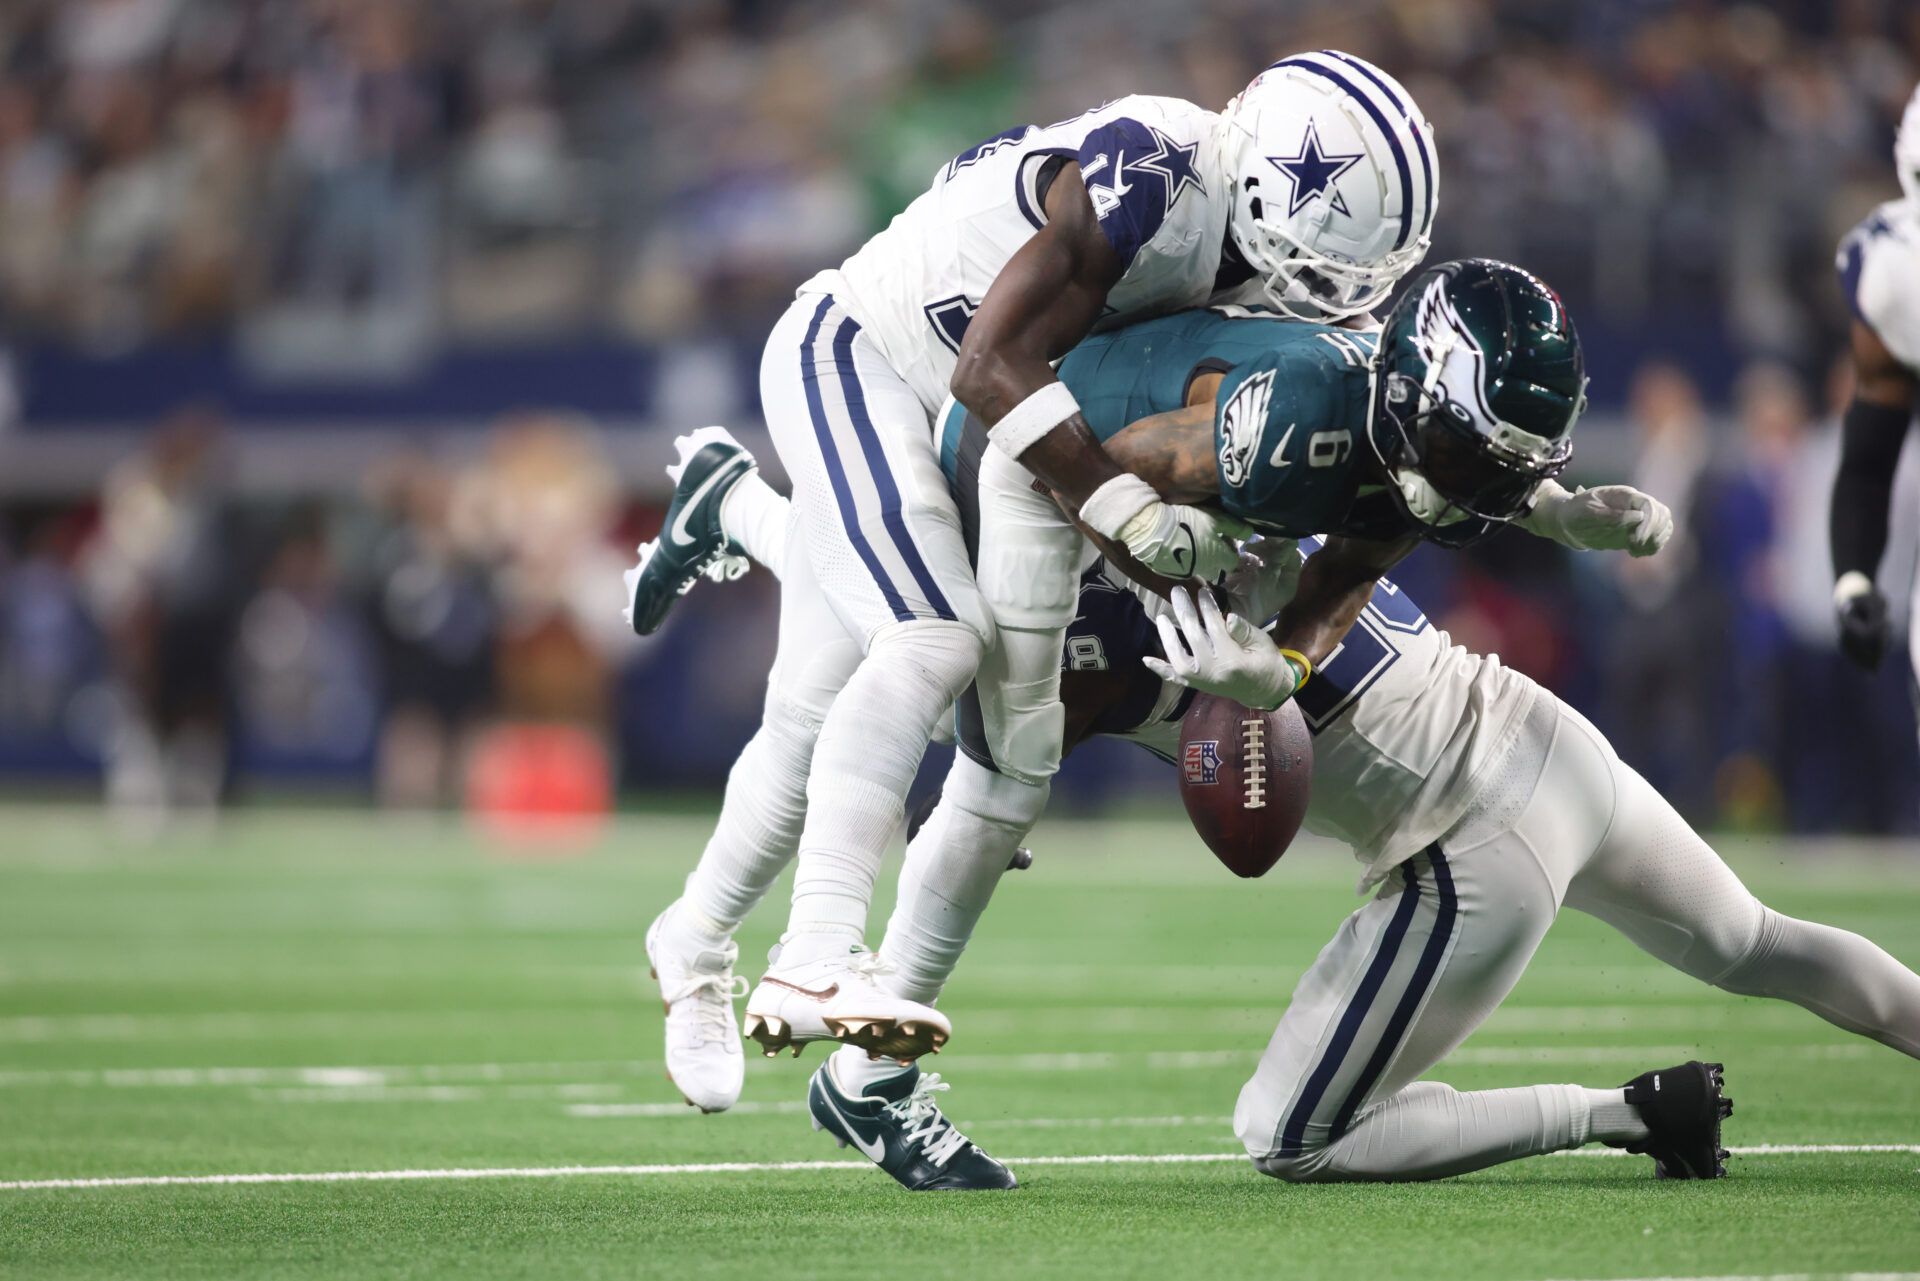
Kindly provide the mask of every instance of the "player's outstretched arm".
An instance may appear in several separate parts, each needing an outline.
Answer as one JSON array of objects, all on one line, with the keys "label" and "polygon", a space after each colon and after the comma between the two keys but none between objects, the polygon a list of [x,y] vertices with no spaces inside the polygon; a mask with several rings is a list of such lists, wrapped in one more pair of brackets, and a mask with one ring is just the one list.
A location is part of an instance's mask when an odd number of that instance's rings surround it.
[{"label": "player's outstretched arm", "polygon": [[1346,635],[1368,603],[1379,578],[1410,553],[1420,540],[1411,537],[1390,541],[1374,541],[1335,536],[1327,539],[1322,550],[1309,558],[1300,573],[1299,584],[1290,602],[1281,610],[1272,634],[1277,645],[1303,653],[1315,667],[1324,662]]},{"label": "player's outstretched arm", "polygon": [[1856,319],[1852,331],[1852,352],[1856,376],[1855,394],[1842,419],[1842,454],[1832,493],[1830,533],[1841,651],[1868,671],[1878,668],[1890,641],[1887,604],[1874,579],[1887,543],[1890,503],[1899,456],[1916,406],[1920,404],[1920,381],[1889,351],[1872,328]]},{"label": "player's outstretched arm", "polygon": [[1069,162],[1050,185],[1046,205],[1048,221],[1003,267],[970,323],[960,349],[952,387],[955,397],[987,423],[997,446],[1023,464],[1091,528],[1119,542],[1152,571],[1174,578],[1213,578],[1237,563],[1231,537],[1248,532],[1232,518],[1164,502],[1151,485],[1126,471],[1102,450],[1068,389],[1057,378],[1051,364],[1086,336],[1102,314],[1108,293],[1124,274],[1125,263],[1100,226],[1077,165]]},{"label": "player's outstretched arm", "polygon": [[1541,482],[1529,511],[1515,522],[1527,531],[1576,550],[1624,550],[1637,558],[1657,553],[1669,540],[1675,527],[1670,509],[1657,499],[1628,485],[1609,485],[1568,491],[1553,479]]}]

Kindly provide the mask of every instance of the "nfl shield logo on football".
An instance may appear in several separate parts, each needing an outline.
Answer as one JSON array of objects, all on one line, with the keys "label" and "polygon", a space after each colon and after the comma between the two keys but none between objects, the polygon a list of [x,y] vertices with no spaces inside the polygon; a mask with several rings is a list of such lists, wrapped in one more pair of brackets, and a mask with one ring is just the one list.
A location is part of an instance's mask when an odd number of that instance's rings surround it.
[{"label": "nfl shield logo on football", "polygon": [[1187,744],[1184,750],[1183,769],[1187,785],[1217,784],[1220,759],[1217,740],[1203,740]]}]

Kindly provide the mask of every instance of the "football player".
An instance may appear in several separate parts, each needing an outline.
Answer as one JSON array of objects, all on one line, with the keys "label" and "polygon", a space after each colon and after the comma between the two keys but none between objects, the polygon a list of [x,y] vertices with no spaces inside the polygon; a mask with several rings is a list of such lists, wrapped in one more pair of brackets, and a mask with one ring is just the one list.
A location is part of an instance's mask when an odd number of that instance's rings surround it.
[{"label": "football player", "polygon": [[[1842,420],[1842,457],[1834,485],[1830,521],[1836,605],[1843,653],[1869,671],[1878,669],[1890,641],[1887,601],[1875,579],[1887,543],[1890,503],[1900,454],[1920,397],[1920,89],[1915,89],[1895,138],[1895,162],[1904,197],[1879,206],[1842,240],[1837,261],[1842,287],[1852,311],[1851,342],[1856,388]],[[1917,678],[1920,682],[1920,627],[1910,628],[1910,649]]]},{"label": "football player", "polygon": [[[687,1036],[703,1036],[732,980],[732,933],[748,902],[725,887],[798,851],[790,925],[747,1009],[765,1045],[840,1038],[907,1059],[937,1046],[950,1031],[941,1013],[880,989],[860,945],[876,873],[932,728],[971,680],[995,633],[996,610],[982,597],[932,445],[931,418],[951,390],[990,426],[997,450],[1046,482],[1079,518],[1155,572],[1211,578],[1236,563],[1232,518],[1162,498],[1105,454],[1051,363],[1098,325],[1197,305],[1223,290],[1241,290],[1293,315],[1335,317],[1365,312],[1425,253],[1438,187],[1430,129],[1403,89],[1370,63],[1329,50],[1287,58],[1261,75],[1219,115],[1171,98],[1127,97],[1053,126],[1018,126],[968,149],[936,173],[932,188],[846,262],[809,280],[767,341],[760,375],[764,418],[792,481],[797,538],[788,546],[778,655],[762,726],[738,762],[697,880],[719,882],[682,900],[649,929],[648,954]],[[752,507],[735,481],[751,462],[721,445],[688,454],[664,530],[631,577],[631,622],[643,634],[658,626],[675,596],[727,548],[709,540],[723,505]],[[1026,573],[1072,590],[1074,566],[1032,563]],[[739,1088],[734,1077],[694,1102],[724,1107]],[[746,510],[729,518],[746,526],[768,518]]]},{"label": "football player", "polygon": [[[1718,1064],[1695,1062],[1645,1073],[1617,1089],[1560,1084],[1468,1092],[1420,1079],[1485,1020],[1511,990],[1562,906],[1592,914],[1676,969],[1729,992],[1789,1000],[1844,1028],[1920,1058],[1920,978],[1866,938],[1768,909],[1579,713],[1520,673],[1452,643],[1403,592],[1382,578],[1343,645],[1294,696],[1314,737],[1314,776],[1306,828],[1352,846],[1376,895],[1343,924],[1301,981],[1234,1113],[1234,1127],[1258,1170],[1291,1181],[1416,1180],[1442,1177],[1596,1141],[1652,1156],[1662,1177],[1709,1178],[1725,1174],[1719,1124],[1730,1111]],[[1070,744],[1097,733],[1124,736],[1172,764],[1194,689],[1260,703],[1288,662],[1268,634],[1177,588],[1169,604],[1099,563],[1085,574],[1067,652],[1085,661],[1063,677]],[[912,1066],[852,1087],[843,1049],[813,1075],[808,1102],[815,1123],[913,1189],[1013,1187],[1013,1175],[952,1127],[933,1098],[947,1083]],[[881,948],[914,998],[935,1001],[1021,832],[936,825],[932,818],[910,841],[899,901]],[[1291,542],[1259,543],[1281,598],[1303,572]]]},{"label": "football player", "polygon": [[[1576,341],[1556,298],[1532,277],[1505,265],[1477,261],[1436,267],[1409,295],[1387,325],[1396,363],[1384,371],[1373,358],[1374,336],[1225,308],[1150,320],[1087,340],[1061,365],[1061,374],[1085,404],[1097,435],[1162,488],[1213,497],[1269,529],[1287,529],[1289,519],[1357,534],[1325,557],[1294,615],[1311,620],[1296,642],[1318,658],[1340,637],[1319,620],[1329,612],[1357,613],[1381,568],[1405,553],[1416,530],[1459,544],[1511,520],[1573,546],[1657,550],[1672,525],[1661,505],[1622,486],[1570,495],[1541,477],[1560,465],[1583,385]],[[1019,841],[1045,806],[1046,790],[1002,770],[980,729],[979,701],[968,696],[958,707],[962,748],[930,828],[951,831],[954,849]],[[739,1070],[727,992],[715,986],[700,993],[706,1012],[699,1021],[668,1015],[669,1072],[691,1100],[737,1097]],[[932,864],[951,909],[944,922],[916,932],[899,959],[910,968],[939,969],[955,961],[1001,869],[970,864],[963,855],[955,865]],[[1017,488],[989,498],[982,468],[993,457],[973,416],[953,405],[943,415],[942,457],[970,532],[979,507],[1023,496]],[[1419,374],[1393,403],[1498,404],[1507,418],[1527,420],[1541,435],[1480,412],[1425,424],[1374,410],[1410,371]],[[782,561],[785,521],[735,522],[731,503],[726,527],[709,534],[716,547],[730,535],[769,565]],[[854,1092],[886,1088],[895,1065],[845,1051],[835,1059],[837,1081]],[[778,874],[784,860],[769,859],[752,868],[723,869],[730,901],[750,906]],[[1244,611],[1264,618],[1262,574],[1238,574],[1229,584]],[[780,500],[754,475],[729,485],[754,492],[753,509],[781,509]],[[714,893],[716,870],[704,862],[688,882],[687,901]],[[1398,441],[1377,451],[1368,432],[1377,418]],[[886,972],[879,981],[905,992],[915,980]],[[1257,456],[1258,468],[1233,463],[1240,455]],[[699,482],[682,470],[680,490]],[[874,965],[893,961],[884,948]]]}]

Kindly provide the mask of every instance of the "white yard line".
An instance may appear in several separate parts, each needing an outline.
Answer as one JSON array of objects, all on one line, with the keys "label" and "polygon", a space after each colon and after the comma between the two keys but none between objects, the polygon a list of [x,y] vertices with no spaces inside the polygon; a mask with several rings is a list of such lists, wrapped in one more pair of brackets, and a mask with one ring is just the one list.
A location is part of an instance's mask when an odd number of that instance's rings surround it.
[{"label": "white yard line", "polygon": [[[643,1177],[719,1173],[754,1173],[799,1171],[872,1170],[871,1164],[863,1161],[822,1160],[778,1162],[729,1162],[639,1165],[424,1169],[111,1177],[0,1181],[0,1191],[172,1186],[506,1179],[540,1179],[606,1176]],[[1026,1166],[1054,1165],[1067,1166],[1131,1164],[1194,1164],[1247,1160],[1243,1152],[1204,1154],[1115,1154],[1013,1158]]]},{"label": "white yard line", "polygon": [[[0,1181],[0,1191],[21,1191],[139,1187],[506,1179],[541,1179],[587,1177],[654,1177],[695,1174],[854,1170],[871,1169],[867,1162],[838,1160],[773,1162],[723,1162],[634,1165],[418,1169],[62,1178]],[[1004,1158],[1013,1166],[1081,1166],[1206,1164],[1247,1161],[1244,1152],[1179,1154],[1101,1154]],[[1732,1149],[1736,1155],[1799,1155],[1803,1154],[1920,1153],[1920,1144],[1843,1144],[1835,1145],[1766,1145]],[[1909,1278],[1920,1274],[1817,1274],[1823,1277],[1872,1278]],[[1816,1274],[1784,1274],[1751,1281],[1786,1281],[1790,1278],[1813,1278]],[[1688,1278],[1683,1281],[1750,1281],[1746,1278]],[[1603,1149],[1591,1155],[1619,1155]]]},{"label": "white yard line", "polygon": [[[570,1061],[487,1062],[421,1065],[372,1065],[181,1067],[96,1069],[0,1069],[0,1088],[78,1087],[83,1088],[297,1087],[339,1091],[389,1089],[418,1085],[477,1085],[574,1078],[602,1074],[609,1077],[646,1077],[660,1074],[664,1065],[658,1060],[580,1060]],[[1067,1073],[1139,1066],[1152,1070],[1188,1070],[1249,1065],[1260,1055],[1258,1046],[1201,1050],[1048,1052],[973,1055],[960,1052],[928,1061],[930,1066],[956,1072]],[[1440,1065],[1503,1065],[1650,1062],[1691,1057],[1697,1047],[1678,1045],[1537,1046],[1468,1046],[1454,1052]],[[1758,1047],[1771,1057],[1810,1061],[1854,1060],[1882,1052],[1863,1041],[1830,1045],[1777,1045]]]}]

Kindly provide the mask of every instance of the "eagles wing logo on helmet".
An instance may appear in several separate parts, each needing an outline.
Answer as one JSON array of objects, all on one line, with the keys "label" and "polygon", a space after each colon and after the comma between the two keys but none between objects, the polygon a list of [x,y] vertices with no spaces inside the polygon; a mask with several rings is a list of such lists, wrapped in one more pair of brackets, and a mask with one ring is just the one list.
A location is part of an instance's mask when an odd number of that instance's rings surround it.
[{"label": "eagles wing logo on helmet", "polygon": [[1480,417],[1482,426],[1491,431],[1500,422],[1486,398],[1487,355],[1456,308],[1449,291],[1447,278],[1437,274],[1422,294],[1415,317],[1415,343],[1428,367],[1422,388],[1458,405],[1471,407]]},{"label": "eagles wing logo on helmet", "polygon": [[1250,376],[1234,393],[1222,411],[1219,452],[1219,465],[1222,481],[1229,486],[1238,486],[1247,479],[1263,435],[1274,387],[1275,371],[1267,370]]}]

